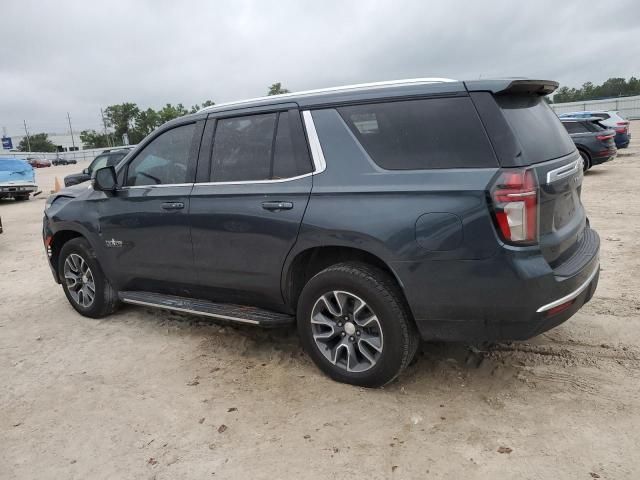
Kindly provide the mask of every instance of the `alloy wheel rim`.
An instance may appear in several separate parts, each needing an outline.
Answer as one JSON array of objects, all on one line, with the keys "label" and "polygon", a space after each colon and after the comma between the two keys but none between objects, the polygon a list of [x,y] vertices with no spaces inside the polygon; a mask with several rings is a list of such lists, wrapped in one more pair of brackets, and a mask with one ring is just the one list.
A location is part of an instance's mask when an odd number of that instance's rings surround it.
[{"label": "alloy wheel rim", "polygon": [[65,259],[64,268],[64,275],[66,287],[73,300],[79,305],[85,308],[89,307],[93,304],[95,297],[95,282],[93,274],[87,262],[78,254],[72,253]]},{"label": "alloy wheel rim", "polygon": [[316,346],[326,359],[334,365],[348,372],[364,372],[374,367],[380,358],[383,351],[383,333],[378,317],[368,304],[358,296],[346,291],[334,290],[321,295],[315,303],[312,310],[311,317],[312,334]]}]

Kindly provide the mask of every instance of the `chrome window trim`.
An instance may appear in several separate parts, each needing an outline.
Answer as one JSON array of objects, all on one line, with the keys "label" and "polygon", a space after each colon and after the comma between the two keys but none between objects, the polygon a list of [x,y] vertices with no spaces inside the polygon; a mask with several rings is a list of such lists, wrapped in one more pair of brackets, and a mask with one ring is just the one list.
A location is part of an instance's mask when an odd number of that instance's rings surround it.
[{"label": "chrome window trim", "polygon": [[227,185],[235,185],[258,184],[280,183],[287,182],[297,180],[303,178],[308,177],[314,174],[316,172],[311,172],[293,177],[291,177],[280,179],[252,180],[238,181],[212,182],[198,182],[194,183],[194,186],[204,186]]},{"label": "chrome window trim", "polygon": [[541,307],[536,310],[537,313],[541,313],[549,310],[564,303],[574,299],[580,295],[591,283],[598,272],[600,267],[599,262],[598,262],[593,271],[589,276],[586,281],[575,290],[567,295]]},{"label": "chrome window trim", "polygon": [[314,173],[317,174],[324,172],[326,169],[326,162],[312,116],[311,111],[307,110],[302,111],[304,127],[306,131],[314,165]]},{"label": "chrome window trim", "polygon": [[326,170],[326,162],[315,126],[310,110],[302,111],[304,128],[307,136],[314,167],[313,171],[297,176],[280,179],[250,180],[238,181],[212,182],[200,182],[173,184],[143,185],[137,186],[123,186],[122,189],[164,188],[168,187],[189,186],[206,186],[229,185],[241,185],[260,184],[283,183],[297,180],[321,173]]},{"label": "chrome window trim", "polygon": [[192,186],[195,184],[192,182],[190,183],[165,184],[140,185],[128,186],[123,186],[120,188],[121,190],[130,189],[134,189],[157,188],[177,187],[186,186]]},{"label": "chrome window trim", "polygon": [[582,169],[582,158],[580,157],[572,162],[563,166],[547,172],[546,183],[548,184],[566,177],[572,175]]}]

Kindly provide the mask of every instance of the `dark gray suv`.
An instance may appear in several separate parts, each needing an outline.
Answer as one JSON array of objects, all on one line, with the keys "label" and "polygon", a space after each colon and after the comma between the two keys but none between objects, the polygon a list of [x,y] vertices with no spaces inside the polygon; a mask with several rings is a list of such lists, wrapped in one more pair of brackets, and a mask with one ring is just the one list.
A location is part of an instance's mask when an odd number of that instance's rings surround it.
[{"label": "dark gray suv", "polygon": [[333,379],[357,385],[381,386],[397,377],[413,358],[420,339],[473,342],[530,338],[567,320],[593,295],[599,277],[599,237],[590,226],[580,199],[583,177],[580,154],[543,97],[558,87],[556,82],[515,79],[466,81],[415,79],[288,94],[210,107],[161,126],[115,167],[102,168],[93,173],[92,188],[77,186],[63,190],[48,199],[44,220],[44,240],[54,277],[76,311],[92,318],[110,314],[122,303],[193,313],[231,322],[269,327],[297,323],[300,339],[314,362]]}]

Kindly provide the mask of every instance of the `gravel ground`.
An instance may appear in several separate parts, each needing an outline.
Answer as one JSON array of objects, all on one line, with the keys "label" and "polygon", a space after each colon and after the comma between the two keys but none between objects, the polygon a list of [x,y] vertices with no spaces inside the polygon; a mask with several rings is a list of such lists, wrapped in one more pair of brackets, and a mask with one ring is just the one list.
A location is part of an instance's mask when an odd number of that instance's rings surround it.
[{"label": "gravel ground", "polygon": [[[0,236],[0,478],[156,479],[199,478],[398,478],[631,479],[640,477],[640,257],[640,122],[633,123],[634,142],[611,163],[592,169],[585,177],[583,196],[593,226],[601,235],[602,280],[592,302],[565,324],[526,343],[501,344],[484,353],[462,345],[424,344],[416,361],[398,381],[381,390],[365,390],[335,383],[322,376],[302,352],[294,330],[266,331],[215,324],[195,317],[126,306],[107,320],[90,320],[75,313],[50,275],[40,235],[45,194],[27,202],[0,201],[0,213],[6,232]],[[39,184],[48,192],[55,178],[82,169],[82,165],[37,170]]]}]

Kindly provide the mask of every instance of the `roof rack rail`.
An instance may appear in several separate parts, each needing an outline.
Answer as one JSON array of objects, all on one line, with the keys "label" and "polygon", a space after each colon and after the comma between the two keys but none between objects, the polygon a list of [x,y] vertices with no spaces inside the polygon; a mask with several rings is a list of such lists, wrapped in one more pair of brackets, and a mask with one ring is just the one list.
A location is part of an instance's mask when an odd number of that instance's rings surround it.
[{"label": "roof rack rail", "polygon": [[379,87],[389,87],[416,84],[441,83],[446,82],[457,82],[455,79],[431,77],[425,78],[418,78],[388,81],[384,81],[349,85],[310,90],[280,94],[276,96],[267,96],[248,99],[217,104],[200,109],[198,113],[206,112],[217,108],[243,104],[271,99],[275,97],[279,98],[288,98],[328,93],[345,92],[363,89]]}]

